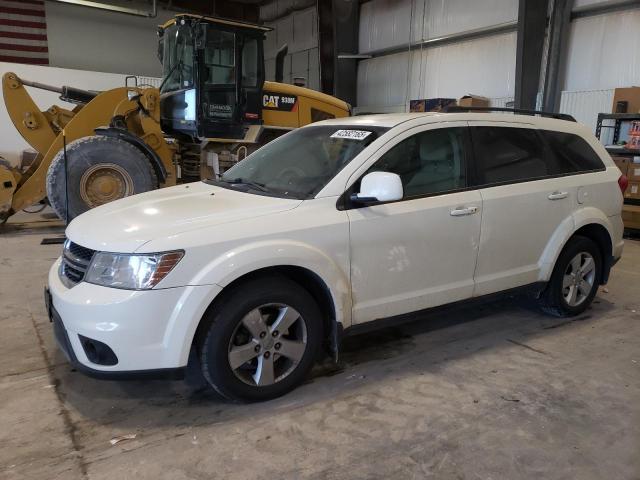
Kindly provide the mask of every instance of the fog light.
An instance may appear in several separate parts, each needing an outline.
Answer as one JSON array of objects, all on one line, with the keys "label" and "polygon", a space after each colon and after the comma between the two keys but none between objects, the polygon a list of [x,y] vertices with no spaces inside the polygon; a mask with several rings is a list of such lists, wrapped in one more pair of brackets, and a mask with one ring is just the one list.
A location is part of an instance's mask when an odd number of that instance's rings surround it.
[{"label": "fog light", "polygon": [[118,360],[112,349],[105,344],[96,340],[90,339],[81,335],[78,335],[82,346],[87,357],[92,363],[100,365],[110,366],[118,364]]}]

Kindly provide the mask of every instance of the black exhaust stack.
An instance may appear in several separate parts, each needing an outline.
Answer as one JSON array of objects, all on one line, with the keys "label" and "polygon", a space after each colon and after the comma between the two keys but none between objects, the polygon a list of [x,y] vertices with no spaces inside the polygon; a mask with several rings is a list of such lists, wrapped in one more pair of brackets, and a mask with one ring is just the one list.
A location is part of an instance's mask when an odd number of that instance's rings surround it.
[{"label": "black exhaust stack", "polygon": [[275,76],[275,82],[282,83],[283,79],[283,75],[284,61],[286,55],[288,51],[288,45],[284,44],[278,51],[276,55]]}]

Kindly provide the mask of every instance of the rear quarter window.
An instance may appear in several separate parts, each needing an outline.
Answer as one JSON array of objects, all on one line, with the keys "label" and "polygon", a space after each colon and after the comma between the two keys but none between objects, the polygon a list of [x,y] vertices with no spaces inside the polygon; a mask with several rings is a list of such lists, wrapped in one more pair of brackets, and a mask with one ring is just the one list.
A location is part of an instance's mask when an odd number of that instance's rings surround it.
[{"label": "rear quarter window", "polygon": [[540,130],[541,133],[548,143],[557,174],[565,174],[585,172],[600,170],[604,169],[604,165],[599,156],[587,142],[581,137],[577,135],[569,133],[544,130]]}]

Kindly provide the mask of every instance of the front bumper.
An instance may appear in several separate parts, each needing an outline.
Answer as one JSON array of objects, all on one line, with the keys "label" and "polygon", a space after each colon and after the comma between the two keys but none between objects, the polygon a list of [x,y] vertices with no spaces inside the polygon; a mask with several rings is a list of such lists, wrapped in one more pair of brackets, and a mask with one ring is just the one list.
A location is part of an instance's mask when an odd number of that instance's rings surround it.
[{"label": "front bumper", "polygon": [[51,295],[49,289],[45,287],[45,301],[50,321],[53,325],[54,335],[59,348],[64,354],[71,365],[79,371],[91,377],[100,379],[117,380],[163,379],[172,380],[178,380],[184,378],[186,367],[159,369],[120,371],[116,370],[98,370],[87,366],[81,363],[76,356],[63,323],[58,313],[51,304]]},{"label": "front bumper", "polygon": [[[58,344],[69,360],[78,370],[95,377],[119,379],[144,377],[151,378],[175,378],[181,376],[187,363],[195,330],[206,309],[221,289],[216,285],[192,286],[142,291],[123,290],[99,286],[82,282],[69,289],[61,281],[58,275],[59,259],[51,268],[45,293],[45,300]],[[83,337],[105,344],[113,351],[118,362],[113,365],[104,365],[91,362],[82,343]]]}]

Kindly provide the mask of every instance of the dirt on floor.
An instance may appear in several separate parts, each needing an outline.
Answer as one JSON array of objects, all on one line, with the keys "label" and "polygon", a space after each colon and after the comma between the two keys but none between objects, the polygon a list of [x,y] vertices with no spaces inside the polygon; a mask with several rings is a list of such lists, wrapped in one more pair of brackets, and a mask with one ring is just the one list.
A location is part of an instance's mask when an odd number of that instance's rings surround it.
[{"label": "dirt on floor", "polygon": [[559,319],[541,315],[529,300],[515,297],[429,316],[413,323],[347,339],[337,364],[327,361],[318,366],[305,384],[285,397],[261,404],[241,405],[226,403],[208,389],[195,367],[190,369],[186,381],[107,382],[87,378],[70,367],[56,347],[43,304],[42,291],[50,265],[60,253],[61,245],[40,245],[42,239],[61,235],[60,226],[45,223],[27,226],[16,223],[0,234],[0,479],[346,479],[410,479],[415,478],[470,479],[640,479],[640,241],[627,241],[622,261],[615,268],[608,286],[601,289],[590,311],[573,319]]}]

